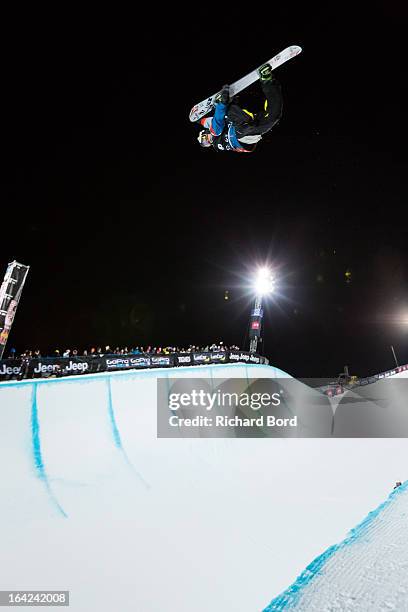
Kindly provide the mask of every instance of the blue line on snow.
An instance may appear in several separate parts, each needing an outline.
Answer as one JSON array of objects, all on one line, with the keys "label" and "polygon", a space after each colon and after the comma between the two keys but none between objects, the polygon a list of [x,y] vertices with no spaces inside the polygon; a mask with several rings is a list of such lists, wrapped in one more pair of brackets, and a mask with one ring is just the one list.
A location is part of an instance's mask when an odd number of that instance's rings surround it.
[{"label": "blue line on snow", "polygon": [[110,378],[107,379],[108,395],[108,408],[109,416],[111,424],[112,432],[115,444],[119,449],[123,450],[122,444],[119,431],[117,426],[115,417],[113,409],[112,396],[111,382]]},{"label": "blue line on snow", "polygon": [[278,612],[293,609],[298,603],[303,591],[323,568],[327,561],[338,551],[362,539],[373,522],[395,499],[400,494],[408,490],[408,480],[402,485],[392,491],[386,500],[373,511],[369,513],[365,519],[349,532],[348,536],[340,543],[331,546],[324,552],[312,561],[289,588],[272,600],[263,612]]},{"label": "blue line on snow", "polygon": [[122,443],[114,412],[112,395],[111,380],[110,378],[107,378],[108,398],[108,411],[111,425],[112,433],[114,440],[115,445],[121,452],[127,464],[142,483],[146,489],[150,489],[150,485],[146,481],[140,473],[131,462],[128,457],[126,452],[122,445]]},{"label": "blue line on snow", "polygon": [[65,517],[67,517],[67,515],[57,500],[51,489],[45,469],[42,457],[39,420],[38,416],[37,393],[37,385],[35,382],[33,385],[31,403],[31,424],[32,444],[34,464],[37,475],[43,482],[52,501],[60,513]]}]

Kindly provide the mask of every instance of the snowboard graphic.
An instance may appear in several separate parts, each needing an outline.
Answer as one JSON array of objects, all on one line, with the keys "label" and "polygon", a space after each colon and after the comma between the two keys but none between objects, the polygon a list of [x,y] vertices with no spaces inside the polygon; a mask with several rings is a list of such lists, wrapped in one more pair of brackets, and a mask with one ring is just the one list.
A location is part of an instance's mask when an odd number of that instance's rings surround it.
[{"label": "snowboard graphic", "polygon": [[[191,110],[189,117],[190,121],[195,122],[210,112],[214,105],[214,99],[219,92],[216,92],[215,94],[195,105]],[[300,46],[295,45],[286,48],[265,63],[269,63],[274,70],[293,57],[299,54],[302,50]],[[237,81],[230,85],[230,97],[232,97],[246,88],[260,78],[258,72],[260,65],[259,67]]]}]

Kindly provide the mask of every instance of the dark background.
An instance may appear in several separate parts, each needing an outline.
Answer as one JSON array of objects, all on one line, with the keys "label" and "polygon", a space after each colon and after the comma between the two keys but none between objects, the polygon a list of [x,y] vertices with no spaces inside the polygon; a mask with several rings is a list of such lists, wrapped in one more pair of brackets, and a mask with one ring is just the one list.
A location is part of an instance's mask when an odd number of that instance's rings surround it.
[{"label": "dark background", "polygon": [[[171,344],[244,343],[250,306],[245,277],[260,263],[269,262],[279,278],[279,291],[266,307],[264,352],[273,364],[297,376],[333,376],[349,363],[351,373],[363,376],[393,366],[392,343],[402,364],[408,362],[407,216],[406,97],[407,66],[404,46],[407,11],[402,2],[375,2],[365,9],[342,4],[326,7],[315,2],[302,9],[288,3],[279,7],[195,5],[177,13],[155,6],[143,15],[135,5],[128,11],[90,15],[45,13],[12,17],[5,21],[2,54],[4,179],[1,186],[0,275],[13,258],[31,267],[7,348],[48,350],[103,345]],[[233,82],[290,44],[300,44],[304,52],[277,70],[284,94],[284,117],[252,155],[224,154],[198,147],[198,128],[187,120],[190,107],[228,82]],[[252,111],[261,103],[256,85],[245,93]],[[345,271],[351,271],[351,282],[346,282]]]}]

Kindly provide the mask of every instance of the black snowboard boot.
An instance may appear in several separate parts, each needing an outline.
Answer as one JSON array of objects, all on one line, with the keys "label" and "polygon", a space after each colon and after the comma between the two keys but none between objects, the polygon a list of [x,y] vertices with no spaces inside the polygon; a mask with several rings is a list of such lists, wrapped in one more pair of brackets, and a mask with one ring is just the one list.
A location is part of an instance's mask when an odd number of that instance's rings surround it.
[{"label": "black snowboard boot", "polygon": [[221,91],[222,92],[219,92],[215,98],[215,102],[218,103],[220,102],[224,104],[228,104],[229,100],[229,85],[227,84],[228,85],[224,85]]}]

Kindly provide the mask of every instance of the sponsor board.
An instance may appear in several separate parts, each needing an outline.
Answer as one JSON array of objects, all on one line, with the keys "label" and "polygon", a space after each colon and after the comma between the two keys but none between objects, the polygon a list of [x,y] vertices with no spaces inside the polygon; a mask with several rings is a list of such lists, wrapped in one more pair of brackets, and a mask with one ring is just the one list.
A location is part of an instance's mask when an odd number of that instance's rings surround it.
[{"label": "sponsor board", "polygon": [[162,355],[164,356],[152,356],[151,359],[151,365],[154,366],[168,367],[172,366],[174,361],[172,357],[170,356],[166,356]]},{"label": "sponsor board", "polygon": [[151,355],[145,354],[116,356],[60,358],[45,357],[32,359],[10,359],[0,360],[0,381],[4,380],[24,378],[37,378],[60,377],[108,371],[116,371],[156,367],[167,367],[237,362],[252,363],[265,363],[265,359],[256,354],[243,351],[219,351],[214,353],[208,352],[181,354],[159,355]]},{"label": "sponsor board", "polygon": [[212,363],[224,362],[227,361],[227,355],[225,351],[221,352],[215,353],[211,353],[211,354],[210,358]]},{"label": "sponsor board", "polygon": [[149,367],[151,364],[151,358],[143,356],[139,357],[130,357],[110,358],[105,358],[106,368],[108,370],[116,370],[134,368]]},{"label": "sponsor board", "polygon": [[176,360],[178,365],[190,365],[192,362],[192,355],[190,354],[177,354],[176,356]]},{"label": "sponsor board", "polygon": [[17,364],[13,361],[14,362],[12,365],[4,361],[0,364],[0,379],[3,377],[18,376],[21,372],[21,363]]},{"label": "sponsor board", "polygon": [[230,361],[234,361],[249,362],[250,358],[250,353],[244,352],[230,352]]},{"label": "sponsor board", "polygon": [[14,319],[29,267],[14,261],[9,263],[5,276],[0,288],[0,359],[2,357]]},{"label": "sponsor board", "polygon": [[249,362],[252,363],[258,364],[261,363],[261,358],[260,356],[253,353],[250,353],[249,356]]},{"label": "sponsor board", "polygon": [[193,353],[193,359],[194,363],[210,363],[211,359],[211,354],[209,353]]},{"label": "sponsor board", "polygon": [[90,370],[90,364],[86,361],[67,358],[54,359],[50,358],[48,359],[37,359],[27,360],[27,369],[29,376],[32,372],[33,377],[52,375],[71,375],[84,374]]}]

